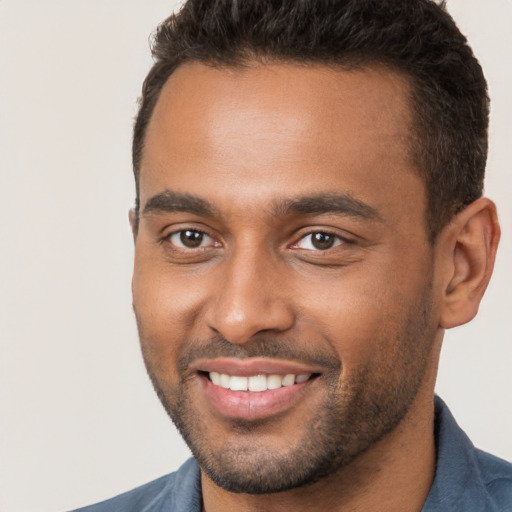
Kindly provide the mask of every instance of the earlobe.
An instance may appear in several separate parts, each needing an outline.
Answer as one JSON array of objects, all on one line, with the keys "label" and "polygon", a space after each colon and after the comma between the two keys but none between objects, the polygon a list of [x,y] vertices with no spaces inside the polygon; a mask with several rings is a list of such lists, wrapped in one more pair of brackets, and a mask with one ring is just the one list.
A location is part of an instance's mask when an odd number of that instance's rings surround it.
[{"label": "earlobe", "polygon": [[441,328],[449,328],[464,324],[469,321],[476,315],[480,302],[489,282],[493,270],[496,252],[500,236],[500,231],[495,204],[487,198],[480,198],[468,206],[455,217],[445,229],[444,240],[439,240],[445,246],[440,248],[447,263],[447,269],[442,304],[440,323]]}]

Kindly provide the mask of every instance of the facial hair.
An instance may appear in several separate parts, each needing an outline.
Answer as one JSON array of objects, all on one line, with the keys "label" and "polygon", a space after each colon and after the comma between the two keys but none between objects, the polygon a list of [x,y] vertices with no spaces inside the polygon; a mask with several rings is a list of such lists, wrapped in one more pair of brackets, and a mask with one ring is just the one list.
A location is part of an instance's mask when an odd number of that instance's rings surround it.
[{"label": "facial hair", "polygon": [[[431,319],[431,284],[429,283],[415,304],[403,305],[400,328],[389,331],[383,330],[380,337],[372,341],[375,347],[389,347],[380,361],[375,359],[346,378],[342,362],[333,347],[309,349],[297,347],[314,347],[314,343],[301,343],[276,337],[259,337],[243,345],[234,345],[220,336],[207,340],[184,343],[177,364],[179,383],[171,390],[161,375],[161,367],[152,355],[151,340],[145,336],[143,327],[138,319],[139,334],[146,368],[159,399],[188,445],[201,469],[220,487],[235,493],[262,494],[276,493],[311,484],[343,468],[396,428],[407,413],[417,394],[424,376],[436,330]],[[209,426],[189,398],[194,375],[187,369],[196,358],[245,357],[283,358],[322,367],[322,394],[316,410],[297,427],[303,430],[299,442],[291,443],[280,450],[268,450],[254,434],[263,432],[273,420],[247,420],[233,419],[229,423],[233,435],[227,438],[221,449],[214,449],[209,441]]]}]

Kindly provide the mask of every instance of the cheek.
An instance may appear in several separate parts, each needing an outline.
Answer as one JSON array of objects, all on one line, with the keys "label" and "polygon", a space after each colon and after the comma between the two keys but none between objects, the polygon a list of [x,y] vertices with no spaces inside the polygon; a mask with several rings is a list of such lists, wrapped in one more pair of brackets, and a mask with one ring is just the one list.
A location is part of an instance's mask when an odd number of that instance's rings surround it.
[{"label": "cheek", "polygon": [[310,326],[331,344],[341,358],[346,373],[362,366],[378,366],[391,359],[398,348],[407,322],[407,304],[417,300],[413,293],[407,294],[397,286],[397,282],[389,278],[385,272],[380,276],[374,272],[364,273],[365,277],[361,277],[362,272],[352,276],[348,274],[331,280],[329,284],[320,282],[304,286],[301,295],[303,299],[301,310],[303,314],[302,323]]},{"label": "cheek", "polygon": [[165,259],[160,250],[155,249],[142,233],[136,248],[132,288],[134,305],[141,319],[147,328],[153,330],[164,329],[168,331],[169,327],[173,327],[172,331],[179,329],[181,324],[190,323],[190,316],[197,308],[197,303],[201,301],[206,284],[205,275],[200,275],[191,267],[177,268]]},{"label": "cheek", "polygon": [[155,371],[176,366],[176,362],[183,345],[198,337],[199,333],[195,329],[201,309],[200,305],[202,301],[201,291],[204,287],[204,280],[200,280],[174,275],[170,272],[168,267],[162,268],[162,263],[146,260],[140,256],[136,256],[135,267],[132,284],[133,304],[138,326],[141,346],[145,358]]}]

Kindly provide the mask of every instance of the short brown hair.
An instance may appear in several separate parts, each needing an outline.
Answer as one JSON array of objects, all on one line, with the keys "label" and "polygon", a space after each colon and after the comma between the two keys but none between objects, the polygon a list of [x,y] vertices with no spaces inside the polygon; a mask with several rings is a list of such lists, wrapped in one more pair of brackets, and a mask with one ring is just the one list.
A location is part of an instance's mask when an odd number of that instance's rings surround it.
[{"label": "short brown hair", "polygon": [[256,59],[274,59],[288,62],[321,63],[349,68],[361,68],[377,63],[386,65],[408,76],[412,85],[412,105],[414,120],[411,136],[411,147],[416,167],[426,183],[428,202],[426,217],[427,232],[432,243],[441,229],[456,213],[482,195],[487,152],[487,137],[489,106],[486,81],[480,66],[463,36],[446,10],[443,2],[437,3],[432,0],[188,0],[179,12],[170,16],[158,28],[153,38],[152,51],[155,62],[144,82],[133,138],[133,166],[137,190],[136,213],[138,218],[139,200],[138,180],[146,130],[161,91],[168,78],[180,64],[194,61],[212,65],[238,66]]}]

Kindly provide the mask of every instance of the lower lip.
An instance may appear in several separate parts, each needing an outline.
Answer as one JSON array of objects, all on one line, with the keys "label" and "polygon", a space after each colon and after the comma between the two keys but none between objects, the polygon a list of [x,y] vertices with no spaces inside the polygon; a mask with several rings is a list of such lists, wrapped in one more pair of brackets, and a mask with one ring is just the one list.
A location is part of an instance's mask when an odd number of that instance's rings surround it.
[{"label": "lower lip", "polygon": [[235,391],[215,385],[204,375],[199,375],[202,387],[208,399],[213,406],[221,415],[232,418],[253,420],[266,418],[282,412],[294,406],[302,397],[306,388],[309,388],[314,379],[310,379],[304,382],[271,390],[259,392],[241,391]]}]

